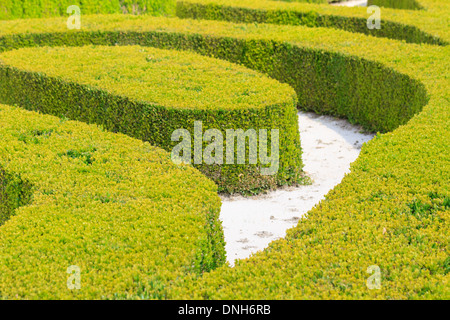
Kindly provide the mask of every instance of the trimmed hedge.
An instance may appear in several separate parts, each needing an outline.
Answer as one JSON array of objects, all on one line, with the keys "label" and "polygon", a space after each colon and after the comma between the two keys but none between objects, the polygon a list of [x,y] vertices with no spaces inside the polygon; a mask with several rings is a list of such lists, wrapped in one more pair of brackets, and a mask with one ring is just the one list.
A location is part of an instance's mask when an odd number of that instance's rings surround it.
[{"label": "trimmed hedge", "polygon": [[296,2],[313,3],[322,4],[335,3],[349,1],[347,0],[272,0],[275,1],[292,2]]},{"label": "trimmed hedge", "polygon": [[[227,140],[226,129],[254,130],[258,133],[260,129],[278,129],[280,137],[279,148],[279,169],[272,175],[262,175],[261,170],[265,166],[259,160],[255,165],[249,164],[248,155],[249,143],[246,144],[247,153],[246,164],[207,164],[203,161],[195,166],[218,184],[220,192],[237,193],[257,192],[262,189],[274,188],[278,185],[293,184],[303,181],[302,166],[295,92],[292,88],[240,66],[191,53],[153,49],[134,46],[120,47],[100,47],[24,49],[3,53],[0,58],[5,64],[0,66],[0,101],[7,104],[17,104],[28,109],[100,125],[111,132],[119,132],[147,141],[170,152],[179,142],[172,142],[171,137],[175,130],[186,128],[194,139],[194,121],[202,121],[203,133],[208,129],[220,129],[226,146]],[[194,141],[191,141],[191,157],[194,164]],[[259,138],[257,139],[257,156],[261,153]],[[272,140],[269,135],[268,147],[270,153]],[[203,142],[203,152],[209,143]],[[237,147],[234,152],[237,160]],[[226,159],[224,147],[224,163]]]},{"label": "trimmed hedge", "polygon": [[[223,50],[222,56],[245,55],[248,59],[242,59],[246,66],[265,62],[266,73],[275,64],[271,50],[262,50],[270,44],[274,47],[287,47],[304,52],[314,52],[316,59],[306,66],[292,66],[299,74],[305,70],[322,70],[321,66],[332,65],[333,59],[327,64],[320,65],[321,57],[336,56],[346,61],[361,61],[362,65],[378,66],[380,74],[391,74],[404,78],[408,94],[414,94],[414,88],[424,88],[429,99],[421,91],[414,99],[393,88],[390,95],[377,90],[378,83],[362,95],[359,105],[363,110],[371,97],[385,103],[403,100],[406,108],[411,100],[422,101],[427,104],[407,123],[386,134],[380,134],[364,147],[358,160],[352,165],[350,174],[294,228],[289,231],[286,238],[273,242],[268,249],[238,263],[235,268],[222,267],[199,278],[193,275],[180,278],[170,286],[164,298],[219,298],[296,299],[302,298],[375,299],[414,299],[435,298],[448,299],[450,274],[449,233],[450,197],[448,182],[450,175],[449,84],[448,75],[450,48],[442,46],[417,45],[381,38],[374,38],[332,29],[214,22],[168,19],[152,19],[98,16],[84,18],[88,22],[83,32],[65,32],[63,19],[2,24],[0,40],[4,48],[71,43],[76,46],[90,42],[157,45],[166,39],[165,48],[192,48],[204,54],[217,55]],[[367,267],[378,264],[382,275],[382,290],[370,290],[366,287]],[[441,9],[429,9],[428,13],[437,14],[435,26],[423,25],[427,29],[435,28],[437,37],[448,40],[448,27]],[[258,44],[258,50],[241,50],[240,43]],[[367,74],[361,66],[361,75],[348,68],[349,77],[364,78]],[[422,12],[412,10],[406,13],[409,18],[420,20]],[[321,94],[314,83],[309,99],[313,100]],[[447,2],[439,1],[442,8]],[[299,94],[299,101],[306,99]],[[331,106],[337,106],[330,100]]]},{"label": "trimmed hedge", "polygon": [[420,1],[414,0],[368,0],[368,6],[375,5],[382,7],[398,9],[416,10],[420,10],[425,8],[420,4]]},{"label": "trimmed hedge", "polygon": [[[294,46],[282,40],[296,41],[296,34],[286,35],[293,30],[288,26],[252,25],[231,26],[227,23],[187,21],[164,18],[118,16],[104,17],[104,21],[108,21],[100,33],[98,25],[91,22],[98,16],[86,16],[87,28],[79,32],[56,32],[56,30],[65,30],[63,26],[55,24],[58,20],[50,21],[49,33],[27,33],[20,35],[13,34],[5,23],[5,35],[0,37],[0,44],[4,51],[27,46],[57,46],[62,45],[81,46],[91,43],[113,45],[123,45],[136,44],[168,49],[187,50],[241,64],[249,68],[263,72],[280,81],[290,84],[297,92],[300,107],[331,115],[346,117],[372,131],[388,132],[405,123],[425,105],[428,98],[423,85],[412,77],[406,76],[376,62],[358,57],[349,57],[345,54],[324,51],[310,46]],[[8,92],[10,86],[14,89],[15,85],[4,85],[1,97],[8,103],[26,103],[26,97],[20,96],[15,97]],[[15,33],[35,27],[32,20],[20,26],[14,23]],[[124,25],[122,31],[115,31],[118,24]],[[283,119],[293,119],[288,114]],[[252,38],[252,33],[258,36]],[[310,38],[315,38],[312,32]]]},{"label": "trimmed hedge", "polygon": [[[191,167],[174,165],[167,152],[140,141],[118,134],[108,133],[97,127],[24,110],[0,104],[0,180],[2,187],[7,180],[6,195],[11,201],[4,202],[4,188],[1,189],[2,213],[5,204],[15,209],[16,214],[2,225],[0,231],[0,298],[5,299],[67,299],[132,298],[165,298],[173,281],[191,274],[197,276],[224,263],[225,255],[222,228],[219,220],[220,202],[215,185]],[[65,272],[71,264],[81,268],[81,290],[69,290],[66,285],[69,275]],[[20,195],[16,203],[14,195]],[[33,200],[29,199],[31,188]]]},{"label": "trimmed hedge", "polygon": [[173,15],[175,7],[175,0],[91,0],[87,1],[77,0],[2,0],[0,7],[0,20],[6,20],[22,18],[44,18],[58,16],[69,16],[67,9],[69,6],[76,5],[80,8],[81,14],[110,14],[114,13],[137,14],[166,15]]},{"label": "trimmed hedge", "polygon": [[[384,37],[392,39],[403,40],[409,43],[423,43],[439,45],[446,45],[449,41],[436,36],[436,32],[441,25],[434,23],[436,13],[423,13],[423,17],[419,19],[412,18],[410,14],[406,12],[402,14],[394,13],[389,9],[382,9],[381,29],[368,29],[367,24],[368,15],[365,8],[332,7],[328,5],[319,5],[304,3],[286,3],[276,1],[256,0],[179,0],[177,4],[176,13],[179,18],[187,18],[230,21],[237,23],[268,23],[284,25],[304,25],[310,27],[323,27],[341,29],[347,31],[360,33],[377,37]],[[433,25],[428,27],[427,21]]]},{"label": "trimmed hedge", "polygon": [[11,174],[0,168],[0,226],[4,224],[14,214],[16,209],[22,206],[27,204],[31,201],[32,195],[32,186],[28,181],[24,180],[18,175]]},{"label": "trimmed hedge", "polygon": [[[420,80],[426,86],[431,98],[422,112],[407,124],[388,134],[378,136],[364,147],[360,156],[351,169],[352,173],[337,187],[293,229],[289,230],[287,238],[271,243],[270,247],[248,259],[240,261],[234,269],[223,268],[206,275],[198,282],[186,282],[173,292],[173,297],[196,299],[426,299],[448,299],[450,295],[449,287],[450,273],[449,233],[450,203],[449,181],[450,175],[450,148],[449,81],[447,75],[450,68],[449,49],[410,45],[390,41],[365,39],[352,35],[337,34],[331,31],[309,30],[310,35],[299,27],[289,29],[291,34],[298,34],[296,42],[286,29],[283,30],[286,41],[300,45],[311,46],[373,59]],[[370,265],[380,266],[382,276],[382,290],[369,290],[365,284],[370,275],[367,270]],[[447,30],[439,36],[448,37]]]}]

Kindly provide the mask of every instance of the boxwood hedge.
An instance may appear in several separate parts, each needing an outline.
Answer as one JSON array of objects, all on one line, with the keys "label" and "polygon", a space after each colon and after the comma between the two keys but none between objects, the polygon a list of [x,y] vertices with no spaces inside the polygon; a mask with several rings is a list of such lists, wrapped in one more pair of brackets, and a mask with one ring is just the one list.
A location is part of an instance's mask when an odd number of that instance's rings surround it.
[{"label": "boxwood hedge", "polygon": [[[337,111],[376,130],[391,131],[385,134],[378,134],[374,140],[364,146],[360,156],[352,165],[350,174],[283,239],[273,242],[266,250],[238,263],[235,268],[221,267],[202,276],[187,275],[172,282],[164,298],[239,298],[280,299],[315,298],[400,299],[449,298],[449,233],[450,196],[448,183],[450,175],[449,87],[450,49],[444,45],[415,44],[332,29],[277,25],[247,24],[169,19],[151,19],[143,17],[98,16],[84,18],[85,24],[82,31],[69,32],[64,29],[64,19],[1,23],[0,40],[2,50],[28,46],[71,44],[77,46],[88,44],[136,44],[175,49],[188,49],[240,63],[275,77],[281,56],[291,69],[284,82],[295,84],[304,72],[318,80],[309,84],[310,90],[301,91],[304,85],[299,79],[297,90],[300,105],[308,100],[314,105],[325,91],[324,112]],[[444,0],[428,0],[426,10],[386,11],[392,20],[402,23],[407,22],[445,42],[449,39],[448,22],[448,3]],[[366,286],[368,268],[375,265],[380,268],[382,277],[381,290],[369,290]],[[290,51],[313,56],[307,63],[288,64],[296,55],[273,55]],[[321,10],[335,11],[336,15],[349,16],[348,11],[320,6]],[[373,114],[377,103],[386,111]],[[353,108],[345,108],[344,100],[353,101]],[[34,282],[24,276],[15,281]],[[394,110],[395,121],[385,114]],[[335,61],[344,64],[337,68],[333,66]],[[20,218],[23,214],[18,214],[9,223]],[[319,112],[321,103],[316,103],[316,108]],[[340,87],[343,82],[349,91]]]},{"label": "boxwood hedge", "polygon": [[114,13],[137,14],[166,15],[173,15],[175,7],[175,0],[91,0],[87,1],[77,0],[10,0],[3,0],[0,4],[0,20],[6,20],[24,18],[44,18],[56,16],[68,16],[67,10],[69,6],[75,5],[79,7],[82,14],[109,14]]},{"label": "boxwood hedge", "polygon": [[448,44],[448,41],[437,36],[438,32],[446,28],[445,24],[436,23],[445,14],[446,10],[428,10],[416,15],[406,11],[399,13],[395,10],[382,8],[381,29],[368,29],[367,22],[369,15],[366,7],[334,7],[330,6],[297,2],[285,2],[261,0],[181,0],[177,2],[176,15],[181,18],[188,18],[231,21],[239,23],[246,22],[269,23],[285,25],[303,25],[311,27],[321,27],[334,28],[361,33],[377,37],[384,37],[401,40],[411,43],[426,43],[440,45]]},{"label": "boxwood hedge", "polygon": [[[168,153],[141,141],[119,134],[108,133],[96,126],[66,120],[0,104],[0,183],[1,187],[0,246],[0,297],[4,299],[95,298],[119,298],[123,297],[164,298],[173,281],[190,274],[198,275],[224,263],[225,255],[222,228],[218,219],[220,204],[215,184],[189,166],[173,164]],[[70,291],[67,286],[67,268],[73,265],[80,267],[82,289]],[[14,216],[4,214],[5,208],[10,212],[14,209]]]},{"label": "boxwood hedge", "polygon": [[[268,167],[259,161],[251,165],[247,156],[246,165],[227,162],[223,148],[223,164],[207,164],[204,159],[199,163],[195,160],[195,166],[218,184],[220,192],[236,192],[247,193],[303,181],[295,92],[292,88],[240,66],[192,53],[131,46],[120,47],[41,48],[30,48],[5,52],[0,57],[0,90],[0,101],[9,104],[17,104],[29,109],[91,123],[96,123],[113,132],[121,132],[133,137],[138,138],[170,151],[179,143],[171,139],[175,130],[184,129],[190,131],[192,164],[196,155],[194,139],[194,121],[202,121],[203,133],[208,129],[220,129],[224,145],[228,145],[226,130],[279,130],[279,147],[278,171],[272,175],[261,174],[262,167]],[[261,156],[260,142],[257,138],[257,156]],[[271,138],[269,133],[268,151],[271,152]],[[209,143],[203,142],[203,152]],[[237,146],[233,150],[237,154]]]}]

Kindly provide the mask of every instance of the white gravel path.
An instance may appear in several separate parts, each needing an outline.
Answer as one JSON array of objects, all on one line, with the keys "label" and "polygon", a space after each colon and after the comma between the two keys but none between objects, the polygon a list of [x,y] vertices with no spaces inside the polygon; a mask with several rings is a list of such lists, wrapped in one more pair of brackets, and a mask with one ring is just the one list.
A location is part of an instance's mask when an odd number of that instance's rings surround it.
[{"label": "white gravel path", "polygon": [[363,143],[373,138],[373,134],[361,133],[361,127],[351,125],[345,120],[309,113],[299,112],[299,124],[303,151],[304,171],[314,180],[313,185],[285,188],[255,197],[247,198],[240,196],[222,197],[222,206],[220,218],[223,224],[228,261],[233,267],[235,259],[247,258],[252,254],[267,247],[270,242],[286,235],[286,230],[296,225],[301,217],[322,200],[327,193],[342,180],[345,174],[349,172],[350,165],[358,156]]}]

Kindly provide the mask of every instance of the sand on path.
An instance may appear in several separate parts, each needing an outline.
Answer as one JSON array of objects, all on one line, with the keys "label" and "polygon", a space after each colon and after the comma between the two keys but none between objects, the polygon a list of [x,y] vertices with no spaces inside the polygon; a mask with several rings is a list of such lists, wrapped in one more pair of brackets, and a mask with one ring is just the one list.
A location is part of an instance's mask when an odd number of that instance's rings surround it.
[{"label": "sand on path", "polygon": [[325,116],[320,116],[314,113],[300,112],[298,115],[302,148],[303,152],[304,172],[314,180],[311,185],[283,188],[261,195],[253,197],[231,196],[222,196],[222,205],[220,217],[223,225],[226,244],[227,260],[233,267],[235,259],[247,258],[252,254],[267,247],[270,242],[286,235],[286,230],[295,226],[301,217],[321,201],[328,192],[340,182],[349,171],[350,165],[359,155],[362,145],[373,138],[373,134],[363,133],[361,127],[352,125],[346,120]]}]

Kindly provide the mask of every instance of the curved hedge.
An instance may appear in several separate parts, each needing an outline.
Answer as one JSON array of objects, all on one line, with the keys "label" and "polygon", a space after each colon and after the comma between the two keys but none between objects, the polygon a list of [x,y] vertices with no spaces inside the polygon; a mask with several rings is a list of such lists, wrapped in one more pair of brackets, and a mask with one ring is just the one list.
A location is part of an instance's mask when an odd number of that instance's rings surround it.
[{"label": "curved hedge", "polygon": [[[0,227],[0,297],[4,299],[19,298],[33,299],[64,298],[110,298],[131,297],[164,298],[172,281],[190,274],[198,275],[224,263],[225,253],[221,223],[218,219],[220,204],[215,185],[195,170],[187,166],[177,166],[173,164],[168,153],[149,144],[118,134],[108,133],[97,127],[24,110],[0,104],[0,134],[2,138],[0,145],[0,182],[9,181],[6,191],[11,200],[18,194],[25,195],[14,215]],[[67,267],[75,265],[81,269],[82,290],[69,291],[67,287]]]},{"label": "curved hedge", "polygon": [[382,7],[399,9],[414,10],[419,10],[424,9],[424,8],[420,2],[420,0],[372,0],[368,0],[368,6],[375,5]]},{"label": "curved hedge", "polygon": [[[351,172],[328,196],[290,231],[285,239],[273,242],[268,249],[240,262],[234,269],[222,268],[204,276],[201,281],[184,283],[172,293],[174,297],[217,299],[243,298],[252,299],[372,299],[449,299],[450,267],[449,239],[450,197],[448,182],[450,178],[450,148],[449,81],[446,75],[450,69],[449,49],[410,45],[390,41],[367,39],[352,35],[309,29],[310,37],[299,27],[283,30],[287,42],[355,55],[375,60],[420,80],[430,95],[430,99],[420,114],[391,133],[379,136],[364,147],[359,159],[352,165]],[[365,284],[370,275],[367,270],[370,265],[379,265],[382,276],[382,290],[369,290]],[[448,26],[437,35],[442,39],[448,39]],[[442,10],[440,20],[444,26],[448,11]],[[295,42],[293,33],[301,33]],[[443,6],[445,1],[435,1]]]},{"label": "curved hedge", "polygon": [[[296,95],[293,89],[243,67],[191,53],[130,46],[122,47],[99,47],[24,49],[6,52],[0,56],[0,87],[0,101],[9,104],[17,104],[26,108],[89,123],[95,123],[112,132],[119,132],[147,141],[169,151],[180,142],[171,141],[174,130],[187,129],[191,136],[191,163],[218,184],[219,191],[247,193],[302,181],[302,166],[296,109]],[[271,175],[261,174],[262,168],[268,166],[260,162],[261,156],[260,139],[256,140],[258,160],[256,164],[250,164],[247,154],[245,164],[227,163],[224,148],[222,164],[208,164],[203,158],[200,165],[195,159],[194,121],[202,121],[202,134],[208,129],[217,129],[222,132],[224,146],[228,143],[226,129],[279,130],[279,149],[278,170]],[[268,148],[269,153],[272,139],[269,135]],[[203,142],[203,155],[208,144]],[[238,148],[234,148],[235,160]]]},{"label": "curved hedge", "polygon": [[68,7],[74,5],[78,6],[81,10],[81,14],[110,14],[114,13],[137,14],[166,15],[173,15],[175,7],[175,1],[171,0],[91,0],[87,1],[77,0],[2,0],[0,7],[0,20],[6,20],[23,18],[45,18],[57,16],[70,16],[67,12]]},{"label": "curved hedge", "polygon": [[369,16],[366,12],[367,8],[355,7],[336,7],[325,5],[304,3],[261,0],[178,0],[177,4],[176,13],[179,18],[187,18],[230,21],[237,23],[268,23],[284,25],[304,25],[310,27],[321,27],[341,29],[347,31],[361,33],[377,37],[385,37],[400,40],[404,40],[409,43],[424,43],[440,45],[448,45],[448,39],[439,37],[435,34],[447,26],[436,23],[436,19],[440,19],[439,15],[445,15],[445,10],[439,10],[421,12],[419,17],[405,11],[400,14],[394,10],[382,8],[381,29],[369,29],[366,24]]},{"label": "curved hedge", "polygon": [[31,201],[32,193],[32,187],[29,181],[22,179],[20,175],[12,174],[6,171],[0,167],[0,226],[4,224],[15,212],[15,210],[22,206],[27,204]]},{"label": "curved hedge", "polygon": [[[241,63],[270,74],[279,66],[277,57],[285,57],[286,64],[297,55],[273,55],[280,52],[312,53],[313,58],[306,64],[292,64],[290,75],[313,74],[318,81],[311,83],[309,95],[298,94],[299,102],[319,100],[322,88],[335,95],[325,95],[330,107],[338,110],[337,101],[352,100],[359,87],[352,87],[353,80],[364,82],[367,68],[380,79],[400,79],[400,89],[390,80],[385,84],[366,80],[366,85],[359,95],[359,108],[344,110],[343,114],[377,105],[371,100],[383,103],[388,113],[391,100],[401,120],[389,124],[390,117],[371,116],[370,112],[362,112],[376,127],[384,125],[393,132],[379,135],[364,147],[359,158],[352,166],[350,174],[288,234],[286,238],[273,242],[268,249],[238,263],[235,268],[221,267],[200,277],[187,275],[172,282],[164,298],[250,298],[273,299],[314,298],[401,299],[450,298],[449,285],[449,230],[450,199],[448,184],[450,175],[449,86],[448,71],[450,67],[448,46],[418,45],[331,29],[231,23],[169,19],[149,19],[144,17],[98,16],[84,18],[87,23],[82,31],[68,32],[64,29],[64,19],[2,23],[0,42],[3,50],[26,46],[71,44],[77,46],[89,43],[114,44],[137,44],[176,49],[187,49]],[[449,34],[443,9],[428,9],[440,23],[423,26],[424,30],[434,29],[439,39],[448,39]],[[367,267],[378,264],[382,275],[382,290],[370,290],[366,287]],[[421,12],[412,10],[407,13],[408,19],[424,17]],[[337,85],[329,89],[320,85],[327,80]],[[341,78],[349,88],[348,92],[339,88]],[[343,63],[334,74],[334,60]],[[294,78],[287,77],[284,82],[295,84]],[[434,0],[444,8],[447,2]]]}]

